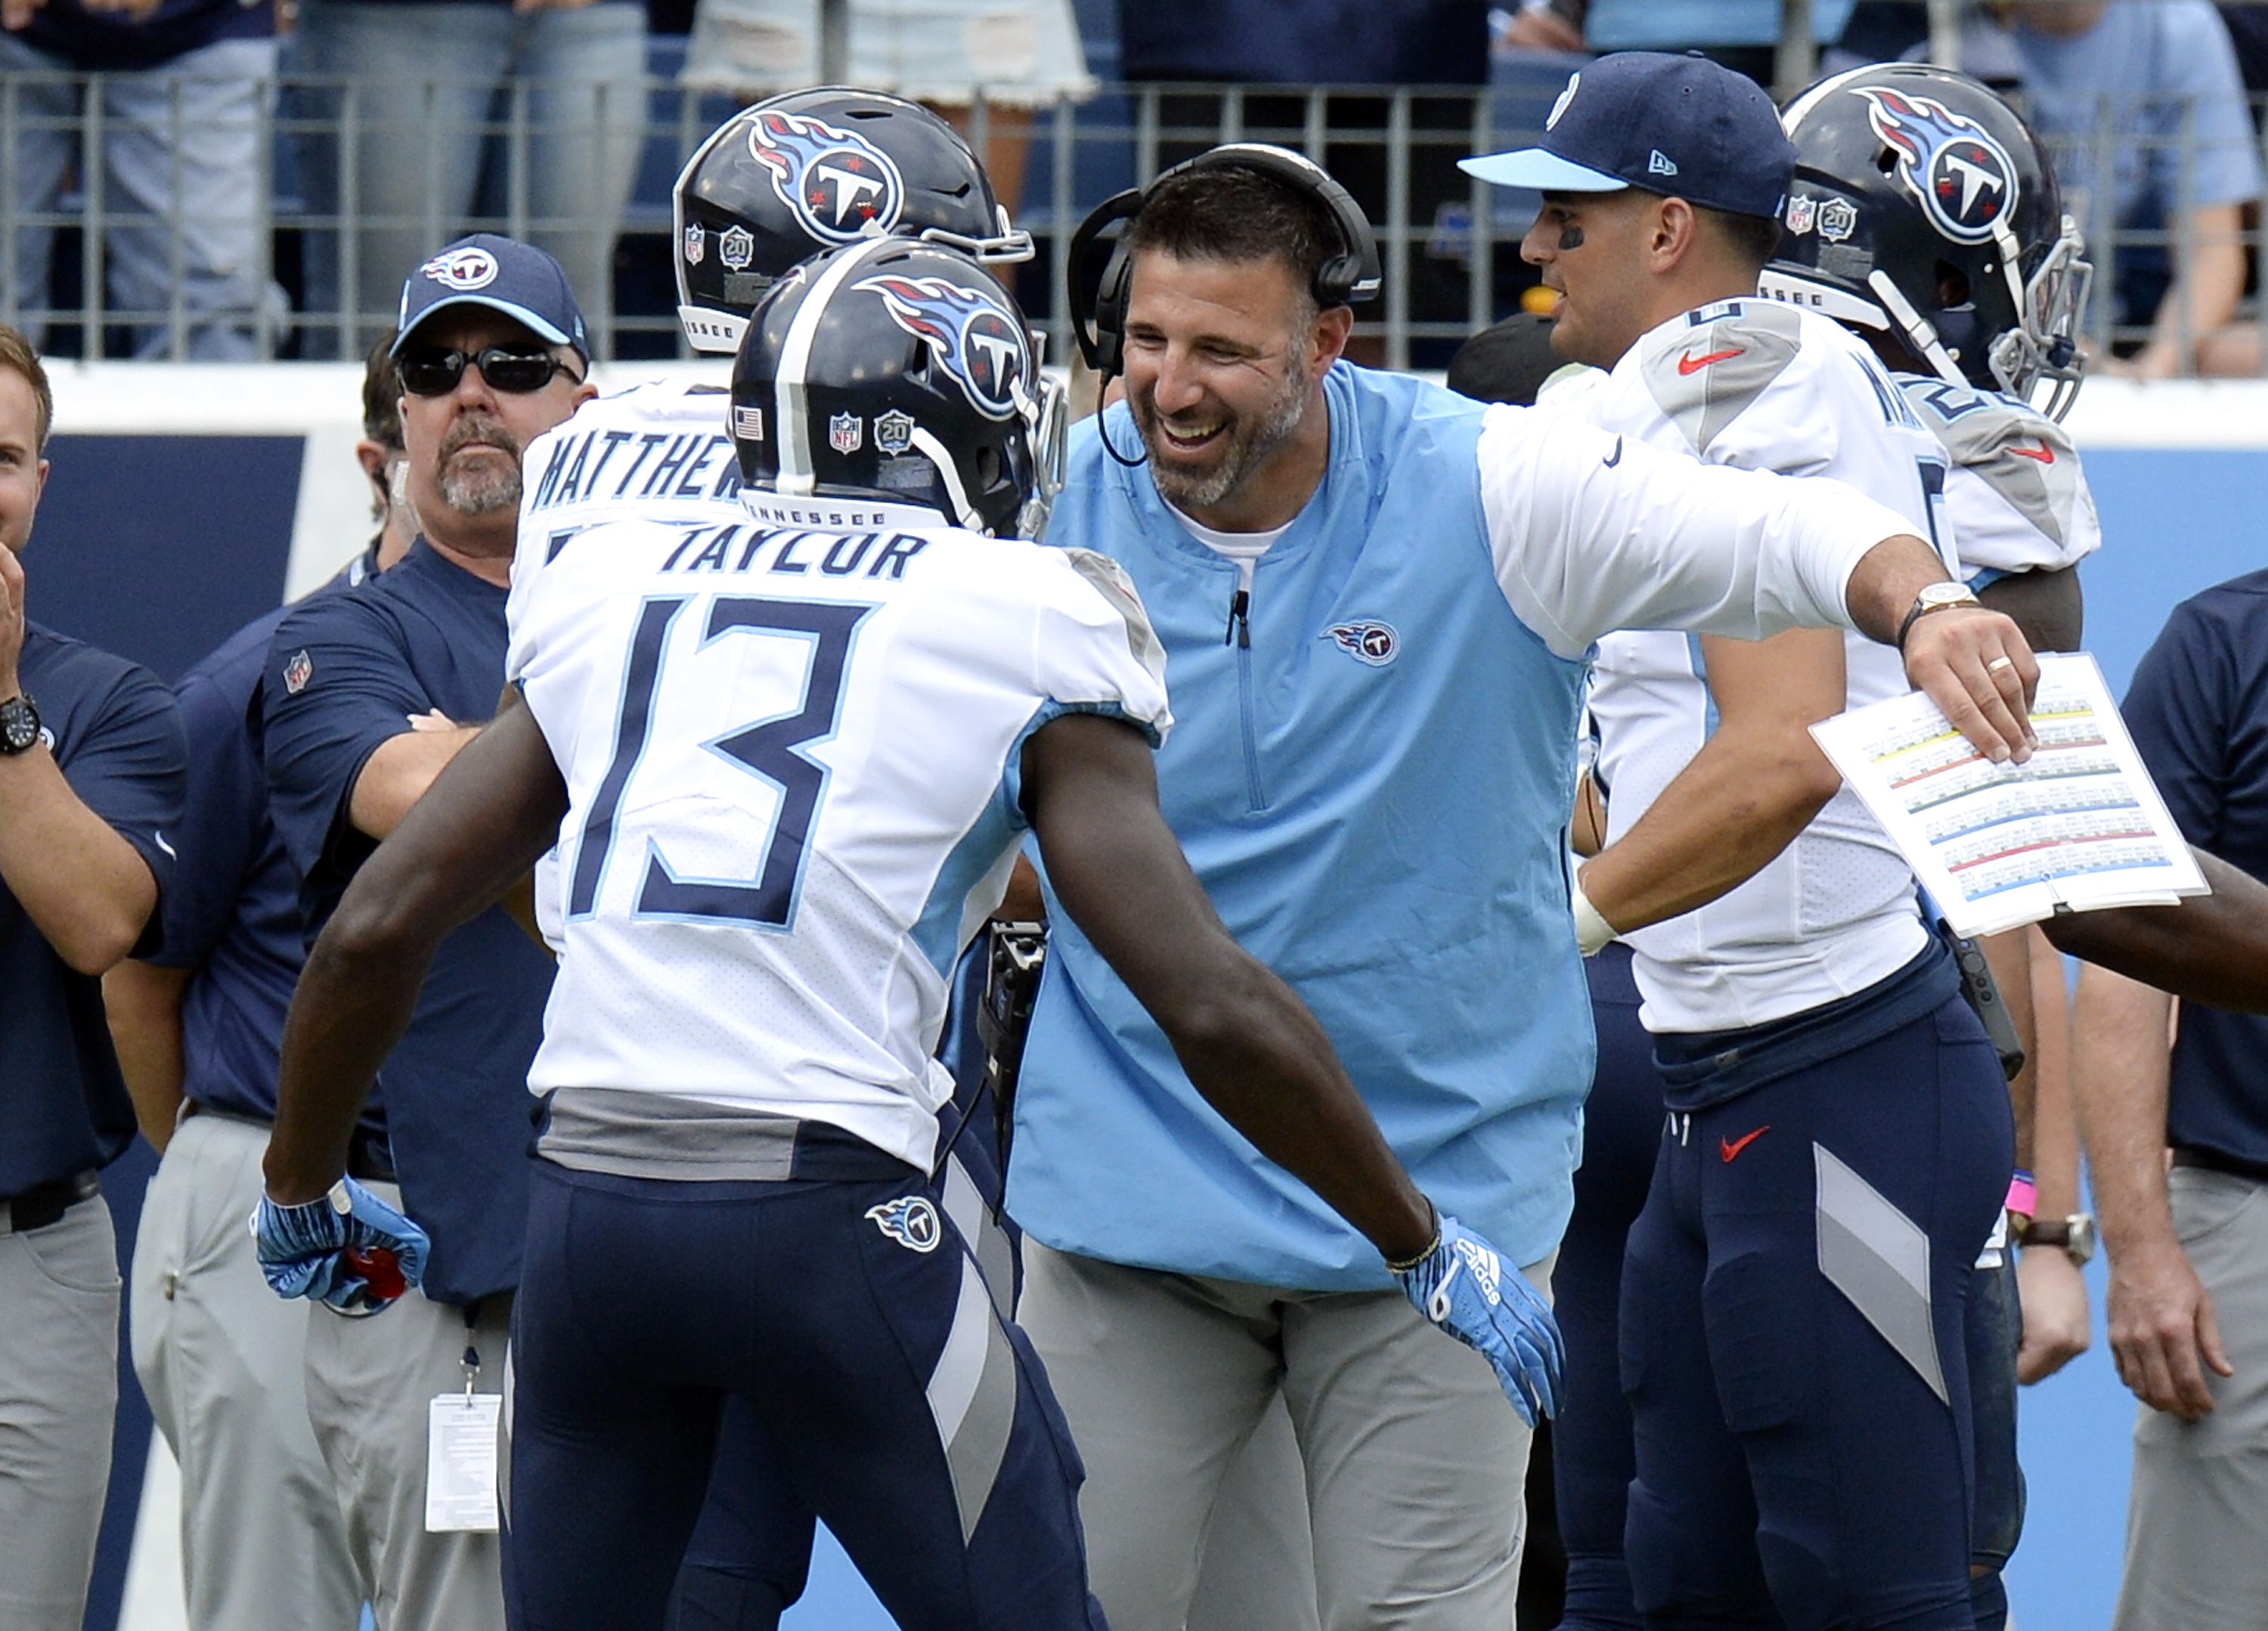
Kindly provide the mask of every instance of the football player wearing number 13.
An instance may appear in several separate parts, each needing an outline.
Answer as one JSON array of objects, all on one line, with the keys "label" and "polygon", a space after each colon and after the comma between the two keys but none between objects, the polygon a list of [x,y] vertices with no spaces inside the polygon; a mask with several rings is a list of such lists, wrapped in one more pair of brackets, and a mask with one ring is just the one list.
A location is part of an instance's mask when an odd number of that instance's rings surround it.
[{"label": "football player wearing number 13", "polygon": [[[731,420],[747,489],[744,521],[687,528],[629,522],[582,533],[555,554],[532,533],[517,565],[509,669],[522,699],[468,748],[357,878],[312,955],[288,1024],[269,1187],[279,1202],[320,1195],[339,1174],[358,1101],[411,1011],[431,951],[565,834],[563,951],[532,1085],[547,1098],[515,1326],[507,1601],[516,1627],[656,1628],[693,1524],[727,1397],[754,1407],[774,1476],[817,1510],[904,1627],[1097,1627],[1077,1511],[1079,1462],[1036,1360],[994,1304],[934,1182],[937,1106],[951,1087],[932,1054],[956,952],[998,901],[1027,828],[1037,834],[1064,907],[1156,1017],[1206,1098],[1265,1153],[1296,1172],[1375,1245],[1426,1316],[1486,1355],[1523,1414],[1555,1407],[1561,1358],[1549,1311],[1488,1244],[1434,1211],[1391,1154],[1311,1014],[1226,934],[1159,813],[1150,750],[1169,729],[1161,650],[1124,576],[1102,558],[1014,541],[1036,518],[1036,371],[1025,322],[975,261],[954,251],[890,239],[832,251],[773,290],[752,313],[734,373]],[[903,453],[820,434],[840,415],[910,416],[919,431]]]}]

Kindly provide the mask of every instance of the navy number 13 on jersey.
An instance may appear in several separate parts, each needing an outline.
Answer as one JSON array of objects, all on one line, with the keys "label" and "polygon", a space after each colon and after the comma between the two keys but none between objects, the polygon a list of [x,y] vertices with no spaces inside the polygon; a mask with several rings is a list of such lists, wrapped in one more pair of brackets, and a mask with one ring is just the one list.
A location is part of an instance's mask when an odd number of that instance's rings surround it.
[{"label": "navy number 13 on jersey", "polygon": [[[809,647],[801,707],[794,712],[751,723],[703,745],[731,763],[779,790],[778,813],[753,881],[681,877],[652,841],[637,894],[636,915],[784,929],[791,922],[808,840],[826,782],[826,770],[802,749],[832,735],[836,726],[851,636],[871,606],[720,596],[710,602],[699,650],[728,636],[797,639]],[[691,597],[650,598],[642,604],[626,665],[611,758],[578,841],[567,902],[570,918],[592,913],[618,832],[618,813],[649,743],[657,694],[666,676],[671,629]]]}]

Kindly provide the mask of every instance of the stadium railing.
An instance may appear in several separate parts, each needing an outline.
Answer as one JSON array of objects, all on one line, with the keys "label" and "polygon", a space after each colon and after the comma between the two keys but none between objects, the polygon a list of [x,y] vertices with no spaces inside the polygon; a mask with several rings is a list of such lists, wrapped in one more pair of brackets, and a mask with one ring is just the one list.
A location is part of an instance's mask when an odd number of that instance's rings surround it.
[{"label": "stadium railing", "polygon": [[[1031,143],[1018,218],[1039,240],[1039,259],[1019,274],[1018,294],[1049,335],[1051,359],[1069,356],[1059,257],[1079,218],[1102,196],[1223,139],[1272,140],[1307,151],[1347,182],[1377,224],[1387,277],[1380,302],[1358,312],[1368,357],[1395,367],[1440,367],[1458,340],[1516,305],[1535,280],[1517,250],[1537,200],[1469,180],[1454,169],[1456,158],[1534,138],[1569,70],[1570,58],[1499,56],[1492,85],[1480,89],[1142,84],[1106,85],[1095,97],[1011,115],[980,103],[968,119],[979,146],[1012,116]],[[195,221],[135,214],[85,154],[99,151],[104,128],[101,75],[0,77],[0,318],[37,332],[54,356],[125,356],[139,334],[155,356],[188,361],[199,314],[188,308],[177,279],[163,306],[127,310],[105,292],[106,241],[119,225],[153,227],[175,258]],[[366,217],[355,211],[347,165],[364,131],[357,98],[338,82],[284,77],[261,116],[259,173],[230,207],[257,227],[256,295],[228,320],[256,359],[350,357],[393,313],[312,300],[310,251],[328,244],[350,269]],[[580,290],[602,356],[677,356],[668,187],[685,156],[735,105],[731,99],[685,91],[675,81],[682,40],[654,37],[644,91],[644,131],[633,192],[621,222],[609,290]],[[485,126],[484,211],[453,221],[430,209],[423,218],[435,246],[466,230],[532,232],[584,224],[537,217],[529,206],[528,159],[538,145],[565,136],[532,116],[529,86],[510,84],[497,92]],[[2139,341],[2145,331],[2114,327],[2108,269],[2119,256],[2180,249],[2164,229],[2108,231],[2085,222],[2098,275],[2085,332],[2097,349]],[[60,130],[82,154],[52,200],[20,197],[18,142]],[[23,87],[61,80],[76,92],[75,111],[60,120],[28,112]],[[20,248],[41,231],[51,235],[47,301],[33,300]],[[2146,146],[2174,152],[2178,174],[2187,176],[2193,154],[2188,121]],[[317,206],[314,164],[332,165],[342,206]],[[2257,261],[2262,234],[2257,210],[2245,236]],[[2106,117],[2096,146],[2111,140]]]}]

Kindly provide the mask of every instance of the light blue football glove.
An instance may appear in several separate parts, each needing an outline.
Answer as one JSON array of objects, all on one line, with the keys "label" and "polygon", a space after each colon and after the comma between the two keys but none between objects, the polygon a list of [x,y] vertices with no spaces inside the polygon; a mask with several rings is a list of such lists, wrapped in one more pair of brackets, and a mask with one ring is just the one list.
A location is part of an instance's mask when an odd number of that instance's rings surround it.
[{"label": "light blue football glove", "polygon": [[293,1206],[280,1206],[263,1194],[249,1221],[263,1275],[280,1297],[308,1297],[347,1313],[378,1313],[420,1282],[431,1243],[422,1229],[351,1178],[342,1178],[322,1199]]},{"label": "light blue football glove", "polygon": [[1505,1264],[1494,1246],[1444,1213],[1438,1216],[1439,1240],[1431,1253],[1395,1277],[1422,1316],[1486,1357],[1521,1420],[1533,1429],[1540,1415],[1557,1415],[1562,1401],[1565,1361],[1564,1344],[1549,1305],[1514,1266]]}]

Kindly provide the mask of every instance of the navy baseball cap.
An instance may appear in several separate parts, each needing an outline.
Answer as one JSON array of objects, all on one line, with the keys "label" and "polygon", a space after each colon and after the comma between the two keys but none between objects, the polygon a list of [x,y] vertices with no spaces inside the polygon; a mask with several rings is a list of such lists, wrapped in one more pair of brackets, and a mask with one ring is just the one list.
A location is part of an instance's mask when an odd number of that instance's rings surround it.
[{"label": "navy baseball cap", "polygon": [[1632,187],[1729,213],[1777,218],[1793,180],[1795,155],[1771,97],[1754,81],[1700,55],[1631,52],[1602,56],[1572,76],[1547,119],[1542,145],[1462,160],[1460,168],[1485,182],[1546,192],[1600,193]]},{"label": "navy baseball cap", "polygon": [[512,317],[549,342],[572,347],[588,363],[590,355],[585,320],[563,269],[551,255],[538,247],[496,234],[476,233],[446,246],[412,272],[403,284],[393,355],[398,356],[420,324],[438,312],[458,305],[480,305]]}]

